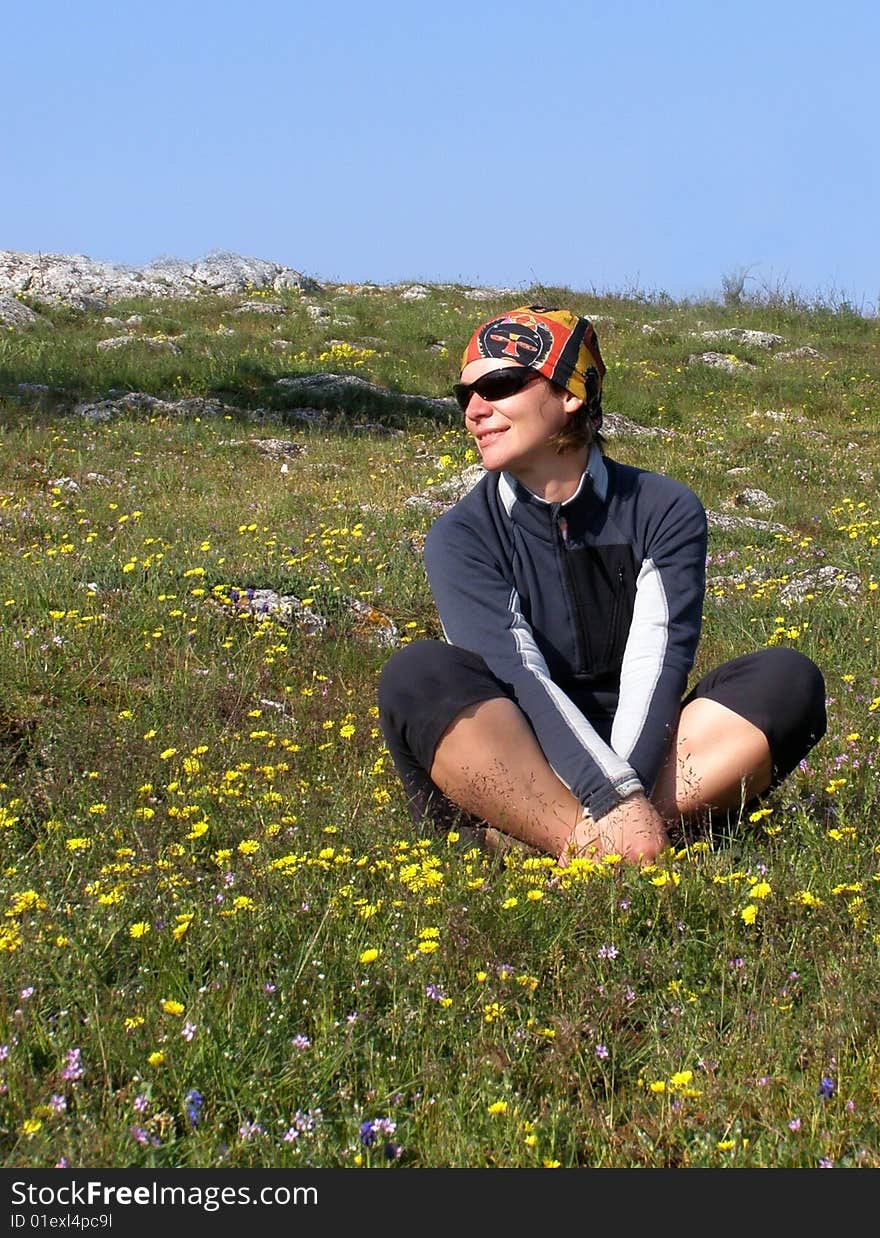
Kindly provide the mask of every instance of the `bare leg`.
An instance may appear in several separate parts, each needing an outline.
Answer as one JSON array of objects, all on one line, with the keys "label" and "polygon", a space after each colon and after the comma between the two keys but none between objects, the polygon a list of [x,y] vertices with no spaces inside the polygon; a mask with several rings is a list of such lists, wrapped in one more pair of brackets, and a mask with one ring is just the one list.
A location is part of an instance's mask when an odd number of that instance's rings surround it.
[{"label": "bare leg", "polygon": [[613,852],[628,860],[650,862],[669,844],[663,823],[697,817],[707,808],[732,809],[768,788],[773,774],[768,740],[758,728],[728,708],[703,697],[692,702],[681,712],[673,752],[662,769],[650,802],[636,796],[594,823],[549,766],[523,714],[513,702],[499,697],[466,708],[446,729],[435,751],[430,777],[449,799],[487,825],[565,862],[575,853],[596,858]]},{"label": "bare leg", "polygon": [[772,760],[768,742],[763,732],[744,718],[720,703],[707,698],[698,698],[689,703],[681,713],[674,744],[657,780],[652,799],[658,810],[667,821],[696,817],[705,809],[727,810],[736,808],[769,788],[772,777]]},{"label": "bare leg", "polygon": [[525,718],[514,702],[496,697],[470,706],[458,715],[443,734],[437,746],[429,776],[451,801],[494,828],[558,858],[582,813],[581,805],[553,772]]}]

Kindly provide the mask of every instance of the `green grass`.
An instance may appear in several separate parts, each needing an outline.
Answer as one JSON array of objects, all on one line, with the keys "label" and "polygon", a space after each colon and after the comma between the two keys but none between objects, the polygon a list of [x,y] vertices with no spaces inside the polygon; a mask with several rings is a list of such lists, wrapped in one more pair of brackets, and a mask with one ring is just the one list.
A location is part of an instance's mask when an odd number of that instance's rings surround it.
[{"label": "green grass", "polygon": [[[274,294],[286,315],[234,314],[238,301],[124,304],[113,315],[142,314],[141,335],[173,339],[179,351],[97,349],[97,341],[123,332],[94,315],[41,306],[53,325],[0,335],[0,672],[0,1164],[18,1167],[571,1166],[877,1166],[880,1038],[878,796],[880,736],[877,322],[840,308],[785,301],[734,306],[534,288],[514,299],[562,304],[614,320],[599,329],[607,366],[605,408],[672,435],[610,439],[609,454],[685,480],[712,510],[764,517],[787,531],[711,528],[704,636],[695,673],[754,646],[789,643],[816,659],[827,677],[829,734],[757,817],[666,854],[654,868],[486,856],[458,840],[417,836],[377,728],[374,689],[388,650],[351,608],[355,598],[391,618],[403,641],[440,632],[417,549],[434,513],[404,501],[453,476],[475,458],[454,413],[352,394],[317,428],[298,421],[279,377],[347,370],[402,395],[447,396],[473,325],[509,302],[475,302],[451,285],[409,302],[388,287],[311,296],[336,317],[314,321],[299,293]],[[140,391],[171,401],[200,395],[224,405],[219,414],[127,414],[92,423],[72,410],[114,392]],[[822,356],[783,361],[760,349],[703,343],[689,333],[733,325],[772,331]],[[327,624],[317,631],[248,613],[248,588],[305,598]],[[858,594],[818,588],[799,603],[782,600],[791,577],[829,564],[858,579]],[[733,351],[759,368],[731,375],[686,362],[704,350]],[[778,503],[767,516],[732,506],[744,487],[764,488]],[[271,436],[301,445],[283,469],[251,441]]]}]

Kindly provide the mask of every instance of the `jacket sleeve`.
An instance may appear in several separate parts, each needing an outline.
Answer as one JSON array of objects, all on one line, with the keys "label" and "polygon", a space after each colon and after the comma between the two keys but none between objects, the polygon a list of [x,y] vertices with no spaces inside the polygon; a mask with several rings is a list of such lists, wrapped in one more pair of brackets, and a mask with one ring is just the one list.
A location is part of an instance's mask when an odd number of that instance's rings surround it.
[{"label": "jacket sleeve", "polygon": [[638,578],[633,616],[623,658],[618,705],[611,733],[611,744],[615,751],[632,765],[650,795],[662,765],[679,716],[680,704],[694,660],[701,630],[708,526],[703,506],[691,490],[664,477],[657,483],[671,493],[651,500],[644,554]]},{"label": "jacket sleeve", "polygon": [[606,744],[571,700],[552,680],[500,556],[450,511],[437,521],[427,536],[424,552],[425,567],[447,641],[481,655],[495,676],[503,683],[530,722],[540,746],[554,772],[596,820],[605,815],[627,795],[643,789],[631,764]]}]

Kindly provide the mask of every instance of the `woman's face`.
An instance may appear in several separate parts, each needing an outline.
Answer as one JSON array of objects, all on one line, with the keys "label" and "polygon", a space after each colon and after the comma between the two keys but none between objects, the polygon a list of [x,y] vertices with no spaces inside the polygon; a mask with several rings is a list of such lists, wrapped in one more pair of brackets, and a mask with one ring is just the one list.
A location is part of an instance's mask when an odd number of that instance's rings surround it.
[{"label": "woman's face", "polygon": [[[473,391],[464,412],[465,426],[474,438],[486,470],[505,470],[525,481],[537,471],[547,473],[559,459],[555,447],[550,441],[565,425],[582,403],[577,397],[553,384],[536,372],[533,379],[513,395],[490,401]],[[461,382],[468,384],[491,371],[518,365],[516,361],[494,358],[481,358],[467,364],[461,374]]]}]

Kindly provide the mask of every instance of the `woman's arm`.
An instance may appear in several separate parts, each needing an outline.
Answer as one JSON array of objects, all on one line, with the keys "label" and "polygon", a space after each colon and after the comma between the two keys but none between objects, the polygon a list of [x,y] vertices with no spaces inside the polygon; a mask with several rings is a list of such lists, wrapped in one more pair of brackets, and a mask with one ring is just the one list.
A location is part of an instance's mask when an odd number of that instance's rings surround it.
[{"label": "woman's arm", "polygon": [[449,512],[435,523],[426,540],[424,562],[446,639],[483,657],[494,675],[509,688],[511,695],[530,723],[540,747],[556,775],[596,821],[618,805],[625,796],[644,789],[631,764],[606,744],[568,696],[554,683],[504,566],[460,515]]},{"label": "woman's arm", "polygon": [[659,513],[650,523],[642,565],[639,573],[633,615],[623,659],[618,703],[610,742],[615,751],[632,765],[650,794],[674,733],[687,680],[695,658],[701,627],[705,580],[707,524],[703,506],[690,489],[657,475],[652,484],[671,488],[671,501],[651,507]]}]

